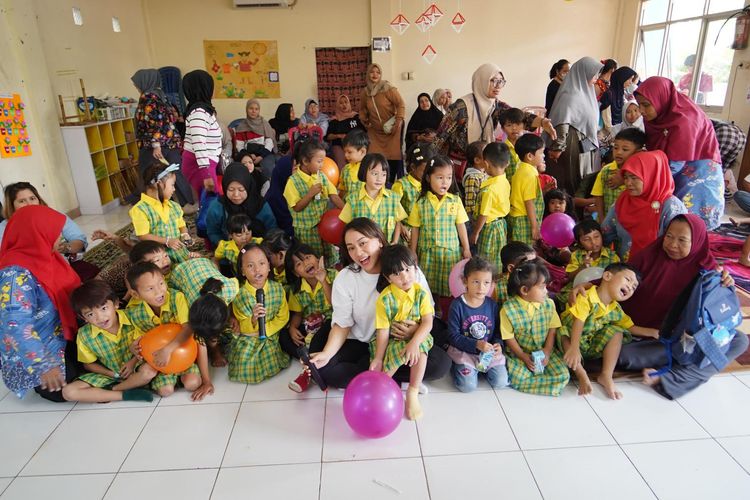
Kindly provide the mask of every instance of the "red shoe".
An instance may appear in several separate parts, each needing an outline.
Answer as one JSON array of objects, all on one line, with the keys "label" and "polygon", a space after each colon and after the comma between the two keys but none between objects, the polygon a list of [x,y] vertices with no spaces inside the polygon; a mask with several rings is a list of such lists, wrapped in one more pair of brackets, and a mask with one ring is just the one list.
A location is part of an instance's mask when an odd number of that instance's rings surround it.
[{"label": "red shoe", "polygon": [[299,393],[303,393],[308,389],[310,382],[311,377],[307,371],[303,371],[296,379],[288,384],[288,387],[295,392]]}]

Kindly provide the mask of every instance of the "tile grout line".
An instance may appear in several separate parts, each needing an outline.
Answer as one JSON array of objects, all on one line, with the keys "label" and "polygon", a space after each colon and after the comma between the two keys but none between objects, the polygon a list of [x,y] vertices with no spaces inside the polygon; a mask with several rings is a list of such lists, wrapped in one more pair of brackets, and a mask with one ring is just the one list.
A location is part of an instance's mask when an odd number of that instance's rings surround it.
[{"label": "tile grout line", "polygon": [[66,414],[54,428],[50,432],[27,461],[18,471],[14,476],[13,480],[8,486],[16,480],[37,454],[50,438],[58,429],[62,424],[70,415],[72,411],[72,406]]},{"label": "tile grout line", "polygon": [[321,443],[321,448],[319,468],[318,500],[322,500],[321,496],[322,494],[323,463],[325,442],[325,434],[326,422],[328,414],[328,391],[326,391],[324,400],[325,400],[324,408],[323,421],[323,427]]},{"label": "tile grout line", "polygon": [[428,499],[432,500],[430,485],[426,468],[425,458],[424,453],[422,448],[420,431],[419,430],[419,426],[418,422],[414,422],[415,428],[417,435],[418,444],[420,453],[420,459],[422,464],[425,483],[427,489]]},{"label": "tile grout line", "polygon": [[224,460],[237,422],[242,408],[244,397],[248,389],[248,384],[245,384],[245,388],[243,392],[242,398],[238,405],[237,413],[233,422],[232,427],[225,446],[225,449],[214,479],[209,496],[209,500],[212,497],[220,474],[222,469]]}]

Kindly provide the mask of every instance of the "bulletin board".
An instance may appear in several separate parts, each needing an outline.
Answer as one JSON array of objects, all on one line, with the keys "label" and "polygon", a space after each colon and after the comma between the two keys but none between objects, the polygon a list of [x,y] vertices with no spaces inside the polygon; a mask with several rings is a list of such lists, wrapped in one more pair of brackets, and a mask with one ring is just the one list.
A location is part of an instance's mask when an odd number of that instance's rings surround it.
[{"label": "bulletin board", "polygon": [[24,117],[24,110],[25,106],[19,94],[5,93],[0,93],[0,157],[5,158],[9,158],[27,156],[31,156],[30,138],[28,134],[27,124]]},{"label": "bulletin board", "polygon": [[278,51],[276,41],[239,41],[204,40],[204,52],[206,68],[215,81],[213,98],[236,98],[240,99],[259,98],[280,98]]}]

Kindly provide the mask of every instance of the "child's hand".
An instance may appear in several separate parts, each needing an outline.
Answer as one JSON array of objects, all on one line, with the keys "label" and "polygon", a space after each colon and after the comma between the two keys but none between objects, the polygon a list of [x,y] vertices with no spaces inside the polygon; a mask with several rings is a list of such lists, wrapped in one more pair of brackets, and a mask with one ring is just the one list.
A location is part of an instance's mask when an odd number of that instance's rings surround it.
[{"label": "child's hand", "polygon": [[162,348],[153,352],[153,362],[155,367],[162,367],[166,366],[169,362],[173,349],[166,346]]},{"label": "child's hand", "polygon": [[209,177],[205,179],[204,178],[203,184],[206,190],[210,192],[212,192],[215,190],[215,186],[213,178]]},{"label": "child's hand", "polygon": [[545,356],[543,360],[542,361],[543,366],[547,367],[551,354],[552,349],[553,351],[553,347],[550,347],[552,348],[542,350]]},{"label": "child's hand", "polygon": [[197,388],[191,395],[191,401],[200,401],[206,396],[214,393],[214,385],[210,382],[206,382]]},{"label": "child's hand", "polygon": [[316,269],[314,275],[314,276],[317,280],[321,282],[325,280],[327,276],[325,265],[325,261],[324,257],[321,257],[319,261],[319,265]]},{"label": "child's hand", "polygon": [[472,255],[470,249],[463,249],[462,254],[462,258],[465,259],[471,259],[472,257]]},{"label": "child's hand", "polygon": [[618,168],[618,170],[611,174],[607,181],[607,188],[614,189],[622,185],[623,185],[623,179],[621,173]]},{"label": "child's hand", "polygon": [[300,346],[304,345],[304,341],[305,337],[304,336],[299,329],[298,329],[294,327],[290,327],[289,330],[290,336],[295,345]]},{"label": "child's hand", "polygon": [[497,356],[497,354],[502,352],[502,345],[498,343],[496,343],[492,345],[492,346],[496,354]]},{"label": "child's hand", "polygon": [[587,268],[592,266],[593,262],[592,255],[592,251],[591,253],[590,251],[585,253],[583,260],[583,266]]},{"label": "child's hand", "polygon": [[412,340],[406,344],[403,354],[405,358],[405,364],[410,367],[411,367],[418,363],[420,355],[420,350],[419,345]]},{"label": "child's hand", "polygon": [[533,361],[530,355],[524,353],[524,356],[522,360],[526,366],[529,371],[534,372],[535,370],[535,366]]},{"label": "child's hand", "polygon": [[487,342],[483,340],[478,340],[476,343],[476,348],[481,352],[488,352],[492,350],[493,350],[493,346]]},{"label": "child's hand", "polygon": [[314,196],[316,196],[322,192],[322,183],[319,182],[314,184],[310,187],[309,193]]},{"label": "child's hand", "polygon": [[120,373],[120,379],[127,379],[134,372],[135,366],[138,360],[134,357],[122,366]]},{"label": "child's hand", "polygon": [[539,227],[533,227],[532,230],[532,239],[535,241],[540,240],[541,238],[540,230]]},{"label": "child's hand", "polygon": [[119,237],[112,233],[98,229],[93,232],[91,236],[92,240],[105,240],[110,241],[115,240]]},{"label": "child's hand", "polygon": [[253,315],[252,317],[253,321],[257,323],[258,319],[261,317],[265,317],[266,313],[266,310],[263,304],[257,303],[256,304],[253,308]]},{"label": "child's hand", "polygon": [[470,244],[475,245],[477,245],[478,241],[479,233],[477,232],[472,232],[472,234],[470,236]]},{"label": "child's hand", "polygon": [[166,244],[167,247],[174,250],[178,250],[184,247],[184,245],[180,239],[176,238],[169,238],[167,243]]},{"label": "child's hand", "polygon": [[188,259],[192,259],[201,258],[202,256],[200,253],[196,252],[189,252],[188,255]]},{"label": "child's hand", "polygon": [[369,369],[371,371],[382,372],[383,370],[383,360],[374,359],[370,364]]},{"label": "child's hand", "polygon": [[139,360],[142,360],[142,349],[140,343],[140,338],[132,343],[131,343],[129,348],[131,353]]},{"label": "child's hand", "polygon": [[563,358],[566,364],[570,369],[575,370],[581,365],[582,358],[579,347],[570,346],[564,354]]}]

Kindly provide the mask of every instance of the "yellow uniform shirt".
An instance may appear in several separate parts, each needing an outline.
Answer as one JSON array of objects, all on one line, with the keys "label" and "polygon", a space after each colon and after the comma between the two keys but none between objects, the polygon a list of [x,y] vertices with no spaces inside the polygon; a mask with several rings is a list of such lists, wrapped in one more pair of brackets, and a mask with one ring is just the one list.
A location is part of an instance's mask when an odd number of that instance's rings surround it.
[{"label": "yellow uniform shirt", "polygon": [[[594,267],[605,267],[610,264],[620,262],[619,256],[613,251],[608,248],[603,247],[598,258],[593,260],[591,266]],[[571,260],[567,265],[565,270],[568,274],[574,272],[583,267],[583,258],[585,254],[584,251],[575,251],[571,253]]]},{"label": "yellow uniform shirt", "polygon": [[[92,324],[87,324],[90,328],[90,337],[95,337],[102,334],[113,345],[117,345],[119,341],[124,329],[131,330],[129,334],[130,338],[126,339],[128,345],[143,335],[141,331],[135,327],[129,328],[126,327],[131,326],[131,322],[127,314],[124,310],[118,310],[117,313],[119,323],[118,334],[113,334]],[[83,338],[79,336],[76,343],[77,347],[77,355],[78,359],[81,363],[88,364],[96,362],[98,359],[97,355],[83,342]]]},{"label": "yellow uniform shirt", "polygon": [[[363,203],[369,210],[371,214],[375,214],[378,210],[384,197],[395,196],[394,192],[383,187],[379,191],[374,199],[368,194],[363,182],[356,199],[358,203]],[[349,223],[353,219],[352,208],[352,204],[347,201],[338,218],[345,223]],[[397,213],[388,215],[395,217],[395,221],[401,221],[407,218],[407,214],[399,202],[396,206]]]},{"label": "yellow uniform shirt", "polygon": [[[289,294],[288,305],[289,311],[303,313],[303,308],[297,296],[299,294],[306,293],[314,298],[319,294],[324,295],[323,286],[319,281],[317,282],[314,291],[306,279],[301,279],[300,291],[296,293],[290,291]],[[327,283],[332,284],[332,279],[327,274],[326,279]],[[329,305],[331,305],[326,298],[324,302]]]},{"label": "yellow uniform shirt", "polygon": [[175,298],[174,310],[176,311],[176,319],[171,322],[183,324],[188,322],[189,312],[189,305],[185,296],[180,290],[168,289],[165,298],[165,302],[160,308],[160,314],[158,317],[154,312],[152,307],[139,298],[131,298],[126,309],[131,316],[139,317],[143,316],[154,324],[158,325],[162,324],[161,316],[172,309],[171,296],[173,291]]},{"label": "yellow uniform shirt", "polygon": [[[321,179],[322,174],[318,173],[310,176],[299,168],[295,173],[309,188],[318,183],[322,183],[321,197],[327,198],[331,195],[337,195],[336,188],[327,180]],[[283,195],[286,200],[290,210],[302,199],[303,195],[299,193],[291,179],[286,184]]]},{"label": "yellow uniform shirt", "polygon": [[379,298],[376,303],[376,329],[390,329],[392,322],[408,320],[414,311],[415,303],[419,299],[418,313],[420,319],[426,315],[430,314],[434,314],[434,309],[432,304],[428,297],[418,297],[418,294],[422,294],[423,290],[420,285],[415,283],[407,292],[392,284],[387,287],[381,292],[380,297],[389,294],[395,298],[399,306],[398,310],[392,320],[388,316],[385,304],[383,300]]},{"label": "yellow uniform shirt", "polygon": [[[280,302],[276,315],[269,319],[268,317],[276,307],[271,303],[273,300],[269,293],[270,281],[267,279],[263,287],[266,299],[265,306],[267,311],[266,324],[266,332],[267,336],[271,336],[275,334],[288,324],[290,314],[285,292],[280,293]],[[251,334],[258,333],[258,324],[253,322],[252,317],[252,308],[245,309],[241,307],[235,302],[233,305],[233,312],[240,325],[240,331],[244,334]],[[257,289],[250,285],[249,282],[245,282],[240,293],[245,293],[254,299],[256,296]]]},{"label": "yellow uniform shirt", "polygon": [[503,142],[508,146],[511,157],[511,164],[518,165],[521,163],[520,159],[518,155],[515,150],[514,144],[510,142],[511,141],[507,139]]},{"label": "yellow uniform shirt", "polygon": [[[501,327],[501,336],[503,340],[514,338],[514,331],[510,320],[505,309],[501,309],[500,315]],[[523,305],[527,313],[532,316],[542,307],[541,303],[525,301],[519,297],[520,301]],[[549,325],[549,329],[557,328],[561,327],[561,322],[557,312],[553,310],[553,316]]]},{"label": "yellow uniform shirt", "polygon": [[358,180],[358,173],[360,168],[361,162],[354,163],[347,163],[341,173],[338,186],[338,189],[344,191],[348,196],[352,187],[356,187],[361,181]]},{"label": "yellow uniform shirt", "polygon": [[[140,236],[151,233],[150,221],[142,210],[132,207],[129,212],[133,224],[135,236]],[[165,224],[169,224],[170,207],[169,200],[165,200],[163,203],[156,199],[142,192],[140,200],[154,210]],[[187,227],[181,215],[175,224],[177,228]]]},{"label": "yellow uniform shirt", "polygon": [[522,161],[512,178],[510,197],[510,210],[509,215],[515,217],[528,215],[526,209],[525,202],[536,199],[540,189],[539,182],[539,174],[536,167]]},{"label": "yellow uniform shirt", "polygon": [[[593,286],[588,289],[584,295],[578,295],[573,306],[567,305],[567,311],[569,314],[585,323],[595,305],[598,305],[594,313],[594,319],[598,319],[607,315],[622,306],[618,302],[614,300],[608,305],[603,304],[598,294],[598,286]],[[626,314],[623,313],[622,320],[611,323],[624,329],[629,329],[634,326],[632,319]]]},{"label": "yellow uniform shirt", "polygon": [[[218,244],[214,254],[215,258],[222,259],[227,258],[234,263],[235,259],[240,254],[240,250],[234,240],[230,239],[231,240],[221,240]],[[262,243],[262,238],[251,238],[251,241],[258,244]],[[228,254],[231,257],[227,257]]]},{"label": "yellow uniform shirt", "polygon": [[[448,222],[455,224],[463,224],[469,220],[465,209],[458,196],[450,193],[447,193],[442,199],[438,199],[436,195],[431,191],[426,194],[426,197],[436,213],[438,212],[444,203],[448,200],[458,200],[458,203],[455,202],[448,215],[452,217],[450,221],[440,221],[441,223]],[[407,220],[407,224],[412,227],[422,227],[422,222],[419,210],[413,210]]]},{"label": "yellow uniform shirt", "polygon": [[479,196],[479,207],[478,214],[488,217],[486,222],[491,222],[499,218],[507,216],[510,210],[510,201],[511,187],[504,173],[498,176],[490,177],[481,184]]}]

